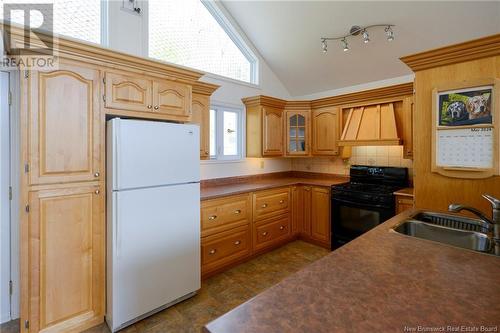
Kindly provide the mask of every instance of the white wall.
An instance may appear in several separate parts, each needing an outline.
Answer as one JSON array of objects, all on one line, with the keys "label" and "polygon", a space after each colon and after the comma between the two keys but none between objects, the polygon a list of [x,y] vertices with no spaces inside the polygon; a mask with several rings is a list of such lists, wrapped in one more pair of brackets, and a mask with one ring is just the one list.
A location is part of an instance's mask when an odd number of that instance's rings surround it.
[{"label": "white wall", "polygon": [[[251,48],[258,58],[260,66],[259,75],[259,85],[246,84],[214,75],[204,75],[202,81],[218,84],[220,88],[212,95],[212,101],[216,103],[243,108],[241,98],[262,94],[290,100],[290,94],[262,58],[255,48],[223,7],[220,9],[225,13],[229,20]],[[138,1],[143,13],[139,15],[121,9],[122,1],[110,1],[108,9],[108,44],[110,48],[139,56],[147,56],[147,42],[145,38],[147,31],[147,8],[146,1]],[[267,159],[263,164],[255,159],[246,159],[239,162],[221,163],[201,162],[201,179],[225,177],[291,170],[291,161],[287,159]]]}]

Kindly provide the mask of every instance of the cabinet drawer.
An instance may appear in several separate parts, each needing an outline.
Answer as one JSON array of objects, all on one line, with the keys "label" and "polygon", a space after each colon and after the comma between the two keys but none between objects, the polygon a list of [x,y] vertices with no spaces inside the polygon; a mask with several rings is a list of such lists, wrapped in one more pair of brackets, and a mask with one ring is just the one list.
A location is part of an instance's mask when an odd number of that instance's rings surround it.
[{"label": "cabinet drawer", "polygon": [[217,267],[224,265],[250,254],[251,246],[251,234],[248,226],[244,226],[215,235],[207,237],[202,239],[201,246],[202,266],[204,271],[210,270]]},{"label": "cabinet drawer", "polygon": [[290,192],[289,188],[283,188],[281,189],[257,192],[253,194],[253,212],[254,220],[259,220],[283,214],[289,211]]},{"label": "cabinet drawer", "polygon": [[233,196],[225,198],[203,201],[201,207],[201,236],[203,237],[249,223],[250,205],[250,196],[248,193],[247,195]]},{"label": "cabinet drawer", "polygon": [[275,219],[263,224],[257,225],[253,228],[255,228],[255,249],[258,249],[273,245],[287,238],[291,235],[290,224],[290,219],[288,215]]}]

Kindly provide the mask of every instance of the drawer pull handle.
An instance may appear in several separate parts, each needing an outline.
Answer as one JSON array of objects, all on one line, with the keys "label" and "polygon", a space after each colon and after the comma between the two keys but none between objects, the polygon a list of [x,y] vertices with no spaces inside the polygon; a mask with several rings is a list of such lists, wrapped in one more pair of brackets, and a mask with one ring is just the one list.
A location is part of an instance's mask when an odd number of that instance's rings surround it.
[{"label": "drawer pull handle", "polygon": [[241,212],[241,210],[237,209],[239,210],[235,210],[234,213],[235,214],[240,214]]},{"label": "drawer pull handle", "polygon": [[98,189],[97,190],[96,188],[95,193],[97,196],[100,192],[100,190]]},{"label": "drawer pull handle", "polygon": [[284,230],[285,228],[283,225],[279,227],[280,230]]},{"label": "drawer pull handle", "polygon": [[264,208],[268,207],[268,204],[266,203],[264,204],[260,207]]},{"label": "drawer pull handle", "polygon": [[157,110],[159,109],[159,106],[154,106],[154,109]]},{"label": "drawer pull handle", "polygon": [[94,174],[94,178],[95,176],[96,178],[100,176],[100,173],[99,172],[95,172]]},{"label": "drawer pull handle", "polygon": [[279,203],[282,204],[284,203],[284,200],[280,200]]},{"label": "drawer pull handle", "polygon": [[216,253],[216,249],[213,249],[209,251],[209,254],[212,255]]},{"label": "drawer pull handle", "polygon": [[152,105],[147,105],[147,108],[150,109],[152,108]]},{"label": "drawer pull handle", "polygon": [[268,234],[268,232],[266,231],[262,233],[263,236],[267,236]]},{"label": "drawer pull handle", "polygon": [[238,240],[234,242],[234,245],[240,245],[241,243],[242,242]]},{"label": "drawer pull handle", "polygon": [[211,215],[213,216],[209,216],[208,219],[211,220],[215,220],[217,217],[217,215]]}]

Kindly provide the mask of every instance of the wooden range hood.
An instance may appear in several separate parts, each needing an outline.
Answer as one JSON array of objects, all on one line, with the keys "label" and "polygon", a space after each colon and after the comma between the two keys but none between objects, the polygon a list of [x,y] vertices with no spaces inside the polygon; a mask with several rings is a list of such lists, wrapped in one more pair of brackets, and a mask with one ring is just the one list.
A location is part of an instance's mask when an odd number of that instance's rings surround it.
[{"label": "wooden range hood", "polygon": [[349,112],[339,143],[340,146],[356,146],[379,145],[401,145],[401,140],[398,133],[394,104],[393,102],[384,103],[365,106],[358,106],[347,109],[343,109],[343,112]]}]

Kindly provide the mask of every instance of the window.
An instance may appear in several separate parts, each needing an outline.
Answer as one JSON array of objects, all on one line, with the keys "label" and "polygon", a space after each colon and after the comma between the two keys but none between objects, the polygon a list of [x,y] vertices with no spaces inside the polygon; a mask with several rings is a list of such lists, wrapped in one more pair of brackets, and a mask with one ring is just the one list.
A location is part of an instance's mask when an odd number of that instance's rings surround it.
[{"label": "window", "polygon": [[256,58],[230,25],[213,2],[194,0],[171,1],[159,0],[149,0],[148,53],[150,57],[190,67],[234,79],[251,83],[256,83]]},{"label": "window", "polygon": [[241,109],[230,108],[219,106],[213,106],[210,111],[210,158],[216,160],[238,160],[242,158],[242,113]]},{"label": "window", "polygon": [[[102,7],[101,0],[87,0],[83,1],[79,0],[49,0],[42,3],[53,3],[53,13],[44,13],[43,20],[50,22],[52,19],[53,31],[58,34],[94,43],[101,44],[101,23]],[[30,26],[34,28],[39,27],[42,22],[42,16],[34,10],[30,16]],[[24,24],[24,13],[20,10],[13,10],[11,13],[11,21],[18,24]],[[32,8],[28,2],[24,4],[20,2],[15,5],[28,9]],[[2,8],[2,18],[3,16],[3,5]]]}]

